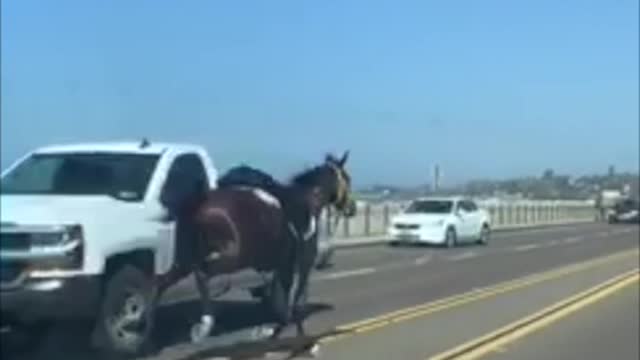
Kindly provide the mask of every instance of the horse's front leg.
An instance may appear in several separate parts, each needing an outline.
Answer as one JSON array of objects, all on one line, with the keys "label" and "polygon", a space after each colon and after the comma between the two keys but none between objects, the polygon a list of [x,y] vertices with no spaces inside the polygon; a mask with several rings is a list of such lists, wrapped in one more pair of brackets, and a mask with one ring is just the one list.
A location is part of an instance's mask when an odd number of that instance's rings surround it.
[{"label": "horse's front leg", "polygon": [[[296,291],[292,308],[293,308],[293,321],[295,322],[297,334],[298,337],[306,337],[306,333],[304,325],[305,315],[304,311],[307,300],[309,276],[310,272],[307,270],[297,277],[298,281],[298,285],[296,287]],[[318,356],[320,349],[318,344],[316,341],[312,341],[304,345],[302,351],[314,357]]]},{"label": "horse's front leg", "polygon": [[269,286],[264,301],[266,300],[267,310],[272,318],[269,322],[274,322],[271,326],[266,325],[257,327],[253,335],[255,339],[262,338],[268,338],[271,340],[275,340],[279,338],[281,334],[287,327],[292,316],[291,305],[291,295],[292,275],[290,271],[285,271],[281,269],[277,271]]},{"label": "horse's front leg", "polygon": [[208,278],[202,269],[196,269],[194,272],[197,289],[201,299],[202,313],[200,321],[193,325],[191,329],[191,342],[198,343],[206,339],[215,325],[215,315],[213,302],[210,297],[210,293],[208,283]]},{"label": "horse's front leg", "polygon": [[296,277],[298,283],[295,287],[296,291],[293,297],[292,306],[292,317],[296,327],[297,335],[300,336],[306,336],[306,332],[304,326],[305,313],[304,312],[307,301],[309,273],[309,271],[303,271],[300,275]]}]

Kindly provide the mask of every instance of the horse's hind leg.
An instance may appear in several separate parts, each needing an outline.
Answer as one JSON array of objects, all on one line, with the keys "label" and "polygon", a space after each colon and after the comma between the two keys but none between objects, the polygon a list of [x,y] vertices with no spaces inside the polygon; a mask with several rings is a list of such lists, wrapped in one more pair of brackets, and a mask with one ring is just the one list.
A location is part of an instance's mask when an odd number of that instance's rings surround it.
[{"label": "horse's hind leg", "polygon": [[202,313],[200,321],[193,325],[191,329],[191,341],[195,343],[201,342],[208,336],[215,325],[215,317],[213,303],[210,297],[209,287],[208,287],[206,274],[201,269],[196,269],[194,272],[197,288],[201,299]]},{"label": "horse's hind leg", "polygon": [[304,328],[304,322],[305,316],[304,312],[307,302],[308,289],[310,270],[310,266],[305,262],[299,267],[300,271],[299,275],[294,277],[296,284],[294,284],[295,292],[291,303],[292,309],[292,316],[296,326],[298,336],[305,336],[306,332]]},{"label": "horse's hind leg", "polygon": [[[304,310],[307,303],[309,279],[311,268],[310,263],[305,262],[301,267],[301,273],[296,277],[297,283],[295,287],[296,291],[294,295],[294,299],[292,304],[293,310],[293,320],[296,326],[297,336],[301,337],[305,337],[306,333],[304,325],[305,315]],[[303,351],[313,357],[317,357],[320,349],[318,343],[312,341],[304,346]]]}]

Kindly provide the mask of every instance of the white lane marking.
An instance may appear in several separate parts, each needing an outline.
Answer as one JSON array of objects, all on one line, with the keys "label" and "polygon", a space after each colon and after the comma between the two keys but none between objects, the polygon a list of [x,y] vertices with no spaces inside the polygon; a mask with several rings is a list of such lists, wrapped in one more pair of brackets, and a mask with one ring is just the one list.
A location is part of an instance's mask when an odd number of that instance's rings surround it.
[{"label": "white lane marking", "polygon": [[289,354],[287,353],[283,351],[284,352],[267,352],[264,356],[265,359],[270,359],[285,358]]},{"label": "white lane marking", "polygon": [[583,241],[585,237],[583,236],[574,236],[572,237],[564,238],[563,243],[568,244],[576,243],[579,242]]},{"label": "white lane marking", "polygon": [[545,244],[545,246],[550,247],[556,246],[560,244],[561,242],[558,240],[553,240]]},{"label": "white lane marking", "polygon": [[453,261],[458,261],[475,257],[478,255],[474,252],[472,251],[468,251],[461,254],[452,256],[448,258],[448,260]]},{"label": "white lane marking", "polygon": [[632,231],[632,229],[618,229],[610,232],[611,235],[615,235],[624,234],[628,233]]},{"label": "white lane marking", "polygon": [[365,275],[375,273],[377,270],[374,268],[362,268],[360,269],[350,270],[332,273],[326,275],[320,276],[315,279],[319,280],[332,280],[344,278],[348,277]]},{"label": "white lane marking", "polygon": [[527,244],[529,245],[525,245],[519,246],[514,248],[514,251],[518,252],[522,252],[531,250],[536,249],[542,247],[542,245],[540,244]]},{"label": "white lane marking", "polygon": [[515,228],[512,230],[507,230],[503,233],[494,233],[492,236],[495,238],[505,238],[512,237],[518,235],[523,235],[540,233],[557,232],[563,232],[574,231],[582,228],[579,226],[563,226],[559,227],[555,227],[536,229],[526,229],[518,230]]},{"label": "white lane marking", "polygon": [[417,266],[423,265],[432,260],[432,255],[426,255],[416,259],[413,263]]},{"label": "white lane marking", "polygon": [[599,232],[595,234],[595,237],[605,237],[609,235],[609,232],[607,231],[601,231],[603,232]]}]

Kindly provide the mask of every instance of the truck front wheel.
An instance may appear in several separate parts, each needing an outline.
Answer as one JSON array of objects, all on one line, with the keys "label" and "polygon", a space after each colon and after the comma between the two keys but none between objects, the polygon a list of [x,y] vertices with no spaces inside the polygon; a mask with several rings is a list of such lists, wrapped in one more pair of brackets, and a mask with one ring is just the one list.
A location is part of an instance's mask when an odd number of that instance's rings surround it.
[{"label": "truck front wheel", "polygon": [[153,330],[157,291],[153,280],[147,275],[136,267],[129,265],[120,266],[108,279],[104,287],[103,298],[96,326],[96,334],[99,347],[109,353],[115,353],[132,356],[142,354],[150,345]]}]

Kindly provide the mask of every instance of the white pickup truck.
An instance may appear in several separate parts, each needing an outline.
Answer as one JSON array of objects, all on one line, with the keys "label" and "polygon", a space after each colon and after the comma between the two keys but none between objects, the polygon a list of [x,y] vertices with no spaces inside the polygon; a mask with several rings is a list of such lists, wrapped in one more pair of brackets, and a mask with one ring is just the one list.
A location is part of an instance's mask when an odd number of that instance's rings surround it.
[{"label": "white pickup truck", "polygon": [[[175,243],[182,236],[174,221],[168,221],[163,199],[179,197],[192,185],[203,181],[215,189],[218,173],[212,160],[202,147],[184,144],[151,143],[143,141],[124,143],[93,143],[45,147],[31,152],[3,172],[0,190],[1,221],[0,232],[0,308],[4,327],[34,324],[41,320],[64,320],[72,318],[87,318],[94,322],[99,344],[108,349],[130,353],[139,351],[151,333],[153,321],[149,319],[147,327],[134,333],[117,328],[117,316],[139,318],[142,309],[154,302],[154,277],[167,273],[173,267]],[[320,239],[320,258],[326,260],[326,253],[330,253],[328,238]],[[258,296],[264,292],[254,291],[268,284],[249,281],[246,286]]]}]

